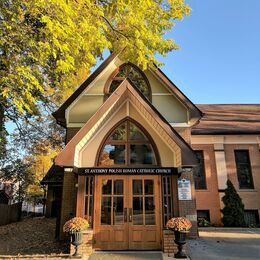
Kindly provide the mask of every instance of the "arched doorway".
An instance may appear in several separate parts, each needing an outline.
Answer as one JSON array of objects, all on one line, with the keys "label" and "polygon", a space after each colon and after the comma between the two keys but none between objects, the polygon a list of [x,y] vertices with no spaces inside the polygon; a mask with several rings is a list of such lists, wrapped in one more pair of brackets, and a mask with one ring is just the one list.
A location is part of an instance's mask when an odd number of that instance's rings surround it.
[{"label": "arched doorway", "polygon": [[[95,245],[96,249],[105,250],[145,250],[160,249],[161,231],[161,226],[160,185],[160,176],[147,173],[143,174],[129,175],[128,174],[102,175],[96,176],[95,207],[95,213],[94,230],[96,243]],[[97,167],[104,167],[123,168],[133,167],[139,169],[150,167],[155,167],[160,165],[160,158],[156,147],[149,134],[136,122],[128,118],[116,125],[106,136],[100,147],[96,162]]]}]

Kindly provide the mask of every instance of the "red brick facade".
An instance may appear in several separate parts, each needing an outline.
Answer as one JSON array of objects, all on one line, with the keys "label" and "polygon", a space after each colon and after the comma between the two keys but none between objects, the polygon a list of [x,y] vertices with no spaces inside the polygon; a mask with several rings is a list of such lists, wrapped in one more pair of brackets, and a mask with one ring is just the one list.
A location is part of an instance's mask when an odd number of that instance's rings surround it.
[{"label": "red brick facade", "polygon": [[[258,210],[260,216],[260,200],[257,198],[260,198],[260,190],[259,192],[260,184],[259,174],[260,172],[260,159],[259,144],[224,144],[224,151],[226,165],[227,177],[233,184],[241,198],[245,206],[245,210]],[[209,210],[210,214],[210,222],[214,225],[221,226],[221,209],[223,208],[223,204],[221,200],[224,194],[223,189],[219,189],[218,180],[215,157],[214,148],[213,144],[205,145],[207,144],[197,144],[192,146],[194,150],[202,150],[204,154],[204,159],[206,179],[207,189],[203,190],[196,190],[196,196],[197,210]],[[248,150],[250,159],[254,189],[241,189],[239,188],[236,164],[235,159],[235,150]],[[239,136],[238,141],[239,143]]]}]

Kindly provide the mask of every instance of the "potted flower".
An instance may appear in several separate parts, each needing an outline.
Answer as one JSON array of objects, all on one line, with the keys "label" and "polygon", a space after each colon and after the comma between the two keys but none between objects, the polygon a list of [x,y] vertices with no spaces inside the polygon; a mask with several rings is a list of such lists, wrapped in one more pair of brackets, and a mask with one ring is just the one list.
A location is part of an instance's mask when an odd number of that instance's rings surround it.
[{"label": "potted flower", "polygon": [[88,229],[89,225],[88,221],[86,219],[79,217],[74,217],[65,223],[63,227],[63,231],[69,233],[71,237],[71,242],[75,247],[75,252],[73,255],[73,256],[78,257],[80,257],[80,254],[78,252],[78,246],[82,244],[82,231]]},{"label": "potted flower", "polygon": [[186,242],[186,233],[188,233],[192,226],[191,221],[184,217],[175,217],[177,218],[172,218],[167,222],[166,227],[169,229],[174,231],[175,237],[175,242],[178,246],[178,252],[175,254],[174,255],[175,258],[187,258],[186,254],[182,251],[183,247],[183,246]]}]

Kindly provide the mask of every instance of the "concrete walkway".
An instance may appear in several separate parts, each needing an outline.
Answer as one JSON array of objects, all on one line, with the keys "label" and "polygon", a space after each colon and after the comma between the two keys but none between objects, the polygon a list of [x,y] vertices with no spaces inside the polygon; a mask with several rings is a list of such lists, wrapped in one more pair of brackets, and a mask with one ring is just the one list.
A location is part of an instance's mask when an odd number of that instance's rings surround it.
[{"label": "concrete walkway", "polygon": [[210,260],[220,259],[223,260],[260,259],[260,229],[233,228],[205,228],[199,230],[200,238],[194,239],[188,241],[188,246],[189,254],[192,260],[201,260],[205,259]]},{"label": "concrete walkway", "polygon": [[162,252],[156,251],[151,251],[147,252],[141,251],[140,252],[134,251],[121,251],[116,252],[99,252],[92,254],[89,258],[89,260],[134,260],[144,260],[148,259],[155,260],[163,260],[163,256]]},{"label": "concrete walkway", "polygon": [[[91,260],[118,260],[144,260],[148,259],[155,260],[173,260],[177,258],[174,258],[173,254],[167,255],[169,254],[164,254],[163,252],[159,251],[120,251],[118,252],[97,252],[91,255],[88,259]],[[189,258],[186,259],[189,260]]]}]

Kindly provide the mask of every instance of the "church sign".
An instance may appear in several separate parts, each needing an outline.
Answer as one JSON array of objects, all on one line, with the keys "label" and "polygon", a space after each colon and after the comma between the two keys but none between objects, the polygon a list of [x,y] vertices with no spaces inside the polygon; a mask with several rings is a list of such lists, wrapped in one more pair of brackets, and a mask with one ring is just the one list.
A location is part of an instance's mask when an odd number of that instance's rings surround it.
[{"label": "church sign", "polygon": [[179,200],[192,200],[191,191],[191,185],[190,180],[184,179],[184,178],[180,180],[178,180],[178,196]]},{"label": "church sign", "polygon": [[153,175],[151,174],[160,175],[173,175],[178,174],[177,168],[171,167],[164,167],[158,168],[154,167],[144,168],[103,168],[95,167],[97,168],[90,167],[86,168],[79,168],[74,171],[80,175],[103,175],[103,174],[107,175],[120,174],[129,175],[133,174],[140,175],[146,174]]}]

